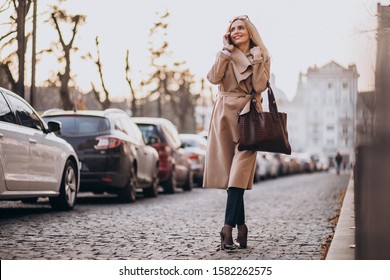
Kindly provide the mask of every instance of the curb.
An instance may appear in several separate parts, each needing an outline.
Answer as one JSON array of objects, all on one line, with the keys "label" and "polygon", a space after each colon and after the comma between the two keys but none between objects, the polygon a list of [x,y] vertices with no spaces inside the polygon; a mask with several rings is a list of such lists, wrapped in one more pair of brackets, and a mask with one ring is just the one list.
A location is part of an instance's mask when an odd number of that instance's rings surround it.
[{"label": "curb", "polygon": [[334,235],[329,249],[325,260],[355,260],[355,220],[354,197],[354,176],[352,172],[350,179],[348,183],[347,189],[342,205],[338,222],[336,226]]}]

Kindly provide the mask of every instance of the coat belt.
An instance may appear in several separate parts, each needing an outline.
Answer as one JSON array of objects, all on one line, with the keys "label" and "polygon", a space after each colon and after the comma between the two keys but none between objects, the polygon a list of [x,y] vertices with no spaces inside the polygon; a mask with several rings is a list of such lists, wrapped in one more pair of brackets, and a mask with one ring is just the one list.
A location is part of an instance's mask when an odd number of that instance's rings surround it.
[{"label": "coat belt", "polygon": [[250,96],[252,95],[248,94],[241,92],[219,92],[219,95],[229,97],[252,97]]}]

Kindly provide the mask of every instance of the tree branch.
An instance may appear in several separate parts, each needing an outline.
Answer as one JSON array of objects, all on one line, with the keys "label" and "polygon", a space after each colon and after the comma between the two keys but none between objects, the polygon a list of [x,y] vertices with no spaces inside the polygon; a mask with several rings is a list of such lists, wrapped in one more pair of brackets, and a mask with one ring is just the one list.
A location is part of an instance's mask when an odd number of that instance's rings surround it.
[{"label": "tree branch", "polygon": [[55,26],[56,29],[58,33],[60,42],[64,49],[65,49],[66,44],[65,44],[60,28],[56,17],[56,13],[52,13],[51,16],[52,20],[53,19]]},{"label": "tree branch", "polygon": [[100,57],[99,40],[98,36],[96,36],[95,41],[97,49],[97,59],[95,62],[96,66],[97,65],[100,78],[102,87],[105,94],[105,99],[103,103],[101,104],[105,107],[103,108],[108,108],[110,105],[109,95],[110,95],[105,85],[104,79],[103,76],[102,66]]}]

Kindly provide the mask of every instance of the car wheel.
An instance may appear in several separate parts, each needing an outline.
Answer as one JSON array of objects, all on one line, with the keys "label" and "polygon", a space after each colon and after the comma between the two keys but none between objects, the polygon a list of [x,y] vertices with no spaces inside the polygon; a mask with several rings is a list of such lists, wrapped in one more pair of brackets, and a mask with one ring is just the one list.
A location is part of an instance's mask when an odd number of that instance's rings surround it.
[{"label": "car wheel", "polygon": [[184,185],[183,186],[183,190],[186,191],[191,191],[193,187],[193,173],[194,172],[190,171],[189,170],[187,179]]},{"label": "car wheel", "polygon": [[176,192],[176,174],[174,168],[174,166],[170,177],[168,180],[169,181],[164,182],[162,185],[163,188],[165,193],[170,194],[172,194]]},{"label": "car wheel", "polygon": [[159,181],[158,174],[155,174],[154,178],[153,179],[152,183],[150,187],[144,189],[143,192],[144,196],[147,197],[157,197],[159,192]]},{"label": "car wheel", "polygon": [[118,196],[120,200],[120,201],[129,203],[137,201],[136,200],[136,191],[138,187],[138,185],[136,173],[134,166],[133,165],[130,171],[130,177],[128,182],[125,187],[118,192]]},{"label": "car wheel", "polygon": [[68,160],[65,166],[64,172],[63,173],[62,180],[60,188],[60,195],[57,197],[50,197],[49,200],[51,207],[55,210],[69,210],[73,209],[76,203],[77,193],[77,183],[76,168],[72,161]]}]

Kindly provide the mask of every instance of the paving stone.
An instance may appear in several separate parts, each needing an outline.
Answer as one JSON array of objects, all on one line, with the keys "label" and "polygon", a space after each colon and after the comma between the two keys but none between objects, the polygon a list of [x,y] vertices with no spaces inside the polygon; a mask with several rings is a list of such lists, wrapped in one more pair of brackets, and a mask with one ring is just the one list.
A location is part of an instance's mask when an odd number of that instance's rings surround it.
[{"label": "paving stone", "polygon": [[68,212],[55,212],[51,210],[47,199],[41,199],[35,204],[27,204],[11,201],[0,201],[0,259],[137,259],[141,260],[156,259],[205,259],[218,260],[223,259],[242,260],[275,259],[288,260],[295,259],[300,260],[321,259],[321,245],[325,244],[327,237],[333,234],[333,227],[330,221],[337,213],[341,196],[346,189],[349,178],[348,173],[340,176],[329,173],[313,173],[279,178],[260,182],[254,185],[253,190],[246,192],[244,197],[249,231],[248,240],[248,248],[228,252],[220,250],[219,232],[223,224],[226,196],[226,192],[221,190],[196,188],[189,192],[179,192],[173,195],[160,195],[156,198],[146,199],[139,195],[137,202],[130,204],[119,203],[114,196],[95,196],[88,194],[82,194],[75,209]]}]

